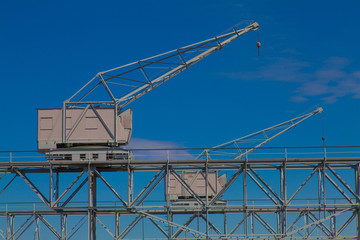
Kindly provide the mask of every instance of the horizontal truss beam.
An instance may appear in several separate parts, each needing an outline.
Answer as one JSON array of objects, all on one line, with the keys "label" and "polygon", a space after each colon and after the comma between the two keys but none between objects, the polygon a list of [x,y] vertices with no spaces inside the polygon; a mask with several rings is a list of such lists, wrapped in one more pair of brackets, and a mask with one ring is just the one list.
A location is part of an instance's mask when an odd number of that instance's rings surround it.
[{"label": "horizontal truss beam", "polygon": [[[81,226],[76,227],[76,231],[94,218],[114,239],[126,238],[143,219],[151,222],[164,238],[181,238],[187,233],[199,238],[228,238],[261,236],[254,230],[257,223],[263,228],[267,239],[281,239],[301,236],[311,239],[317,231],[322,233],[316,238],[358,238],[360,234],[354,226],[360,218],[360,202],[358,181],[360,157],[341,157],[337,158],[295,158],[241,159],[153,160],[126,160],[82,162],[61,161],[43,162],[0,162],[0,196],[16,188],[12,188],[17,176],[26,183],[39,199],[39,208],[29,209],[25,207],[14,210],[11,204],[0,203],[0,219],[28,219],[17,229],[0,229],[2,236],[26,236],[25,231],[29,231],[31,224],[44,225],[59,239],[69,235],[64,226],[59,229],[51,224],[46,218],[54,216],[81,217]],[[193,182],[188,183],[179,172],[190,170],[200,173],[209,186],[207,171],[228,171],[229,176],[224,188],[211,197],[206,194],[206,198],[197,194],[193,187]],[[153,206],[148,198],[165,180],[171,173],[190,194],[190,199],[174,201],[165,198]],[[47,174],[51,180],[55,174],[59,175],[73,172],[76,178],[60,188],[65,190],[59,195],[59,190],[53,191],[62,183],[58,181],[48,181],[51,194],[48,198],[43,189],[30,180],[37,174]],[[227,192],[235,182],[242,184],[244,191],[248,192],[247,185],[251,181],[259,192],[265,193],[266,198],[258,201],[240,196],[234,201],[226,197]],[[122,232],[113,233],[107,222],[99,218],[108,216],[129,216],[133,220],[124,224]],[[114,203],[96,200],[96,181],[102,182],[115,197]],[[218,226],[218,221],[213,219],[218,215],[235,215],[239,216],[235,225],[229,226],[230,232],[226,233],[226,227]],[[153,177],[134,195],[133,181],[145,171],[154,173]],[[285,177],[289,172],[296,174],[296,170],[307,170],[295,189],[287,190],[289,178]],[[314,199],[298,198],[300,192],[309,185],[315,190]],[[127,186],[118,180],[115,185],[105,173],[122,173],[123,179],[129,179]],[[262,169],[281,176],[279,187],[274,187],[274,180],[268,181]],[[72,204],[73,199],[84,188],[91,198]],[[331,186],[338,196],[334,201],[326,196],[325,187],[328,192]],[[196,218],[199,225],[199,217],[206,230],[194,228]],[[181,224],[176,221],[177,216],[186,216],[187,221]],[[119,186],[126,188],[129,199],[123,198],[124,191],[119,191]],[[308,183],[315,180],[319,181],[317,185]],[[344,176],[344,170],[352,175]],[[269,222],[269,216],[277,223]],[[15,226],[12,221],[8,226]],[[215,234],[208,234],[211,229]],[[247,183],[242,181],[247,177]],[[300,221],[304,217],[304,224]],[[58,193],[52,197],[53,192]],[[350,233],[354,235],[341,235]]]}]

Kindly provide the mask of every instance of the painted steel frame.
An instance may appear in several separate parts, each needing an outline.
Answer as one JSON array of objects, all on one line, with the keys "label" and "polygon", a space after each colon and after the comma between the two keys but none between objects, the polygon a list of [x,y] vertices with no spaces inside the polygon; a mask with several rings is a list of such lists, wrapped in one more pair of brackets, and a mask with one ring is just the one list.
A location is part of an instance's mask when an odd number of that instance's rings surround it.
[{"label": "painted steel frame", "polygon": [[[40,239],[40,226],[44,226],[54,234],[55,239],[73,239],[77,231],[87,223],[87,239],[93,240],[97,238],[97,226],[105,230],[111,239],[126,239],[133,229],[140,226],[145,219],[153,224],[162,236],[156,239],[237,239],[241,238],[256,239],[360,239],[360,200],[359,193],[360,157],[327,157],[289,158],[286,153],[284,158],[224,159],[165,160],[136,160],[132,159],[107,162],[103,161],[85,162],[58,161],[46,162],[42,161],[30,162],[0,162],[0,183],[9,177],[0,190],[0,196],[11,188],[15,178],[21,178],[40,199],[42,207],[37,209],[12,210],[7,208],[0,211],[0,218],[6,218],[6,226],[0,226],[0,239],[20,239],[30,227],[34,225],[34,239]],[[233,172],[222,191],[213,198],[199,198],[178,172],[186,170],[201,171],[205,177],[206,186],[208,186],[207,175],[210,170]],[[171,171],[179,181],[191,194],[193,198],[174,203],[165,197],[155,206],[148,198]],[[118,200],[112,205],[97,200],[97,186],[102,182]],[[297,188],[289,194],[288,173],[307,170],[307,176]],[[126,194],[119,192],[119,187],[107,179],[106,173],[126,174]],[[238,202],[234,203],[223,194],[238,181],[240,181],[242,193]],[[259,191],[265,194],[264,204],[248,198],[248,185],[250,181],[257,186]],[[134,183],[144,172],[153,173],[152,179],[138,193],[134,193]],[[39,174],[48,175],[48,196],[42,192],[41,188],[29,179]],[[315,194],[315,203],[305,203],[311,199],[297,199],[298,194],[305,187],[310,187]],[[71,172],[78,176],[69,184],[62,187],[63,191],[59,191],[60,184],[59,176]],[[261,175],[264,170],[279,174],[279,190],[273,187],[273,180],[267,180]],[[82,189],[87,191],[87,200],[72,206],[72,199]],[[331,186],[342,197],[333,202],[326,197]],[[101,218],[105,216],[113,216],[115,230],[111,230],[106,221]],[[60,217],[59,226],[54,226],[46,219],[55,216]],[[68,219],[76,216],[80,218],[73,226],[69,226]],[[122,216],[133,216],[132,221],[119,222]],[[342,175],[344,170],[351,179],[355,184],[349,183]],[[315,178],[317,184],[309,185],[310,180]],[[221,216],[223,223],[219,225],[217,216]],[[238,221],[234,226],[234,215]],[[166,196],[166,186],[162,195]],[[276,224],[268,220],[276,220]]]}]

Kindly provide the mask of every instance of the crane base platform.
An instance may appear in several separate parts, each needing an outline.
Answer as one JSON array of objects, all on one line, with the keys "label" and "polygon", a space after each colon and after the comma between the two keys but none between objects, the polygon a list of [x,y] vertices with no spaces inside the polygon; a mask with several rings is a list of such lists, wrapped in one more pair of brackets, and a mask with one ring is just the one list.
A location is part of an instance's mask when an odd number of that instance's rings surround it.
[{"label": "crane base platform", "polygon": [[47,152],[46,155],[46,159],[49,161],[63,161],[61,160],[70,161],[79,161],[77,162],[86,161],[105,161],[122,160],[126,160],[130,159],[132,155],[130,150],[123,149],[101,148],[85,148],[77,149],[72,148],[70,149],[65,149]]}]

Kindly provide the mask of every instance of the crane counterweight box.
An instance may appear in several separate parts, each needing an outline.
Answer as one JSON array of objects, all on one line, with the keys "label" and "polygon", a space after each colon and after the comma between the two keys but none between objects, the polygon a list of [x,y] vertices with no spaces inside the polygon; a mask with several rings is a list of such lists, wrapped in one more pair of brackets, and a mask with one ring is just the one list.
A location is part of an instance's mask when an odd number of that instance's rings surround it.
[{"label": "crane counterweight box", "polygon": [[49,151],[64,147],[75,146],[115,146],[128,144],[132,133],[132,110],[128,109],[118,115],[116,114],[114,108],[93,108],[77,109],[67,109],[64,118],[62,109],[38,109],[38,128],[37,133],[38,151],[43,153]]}]

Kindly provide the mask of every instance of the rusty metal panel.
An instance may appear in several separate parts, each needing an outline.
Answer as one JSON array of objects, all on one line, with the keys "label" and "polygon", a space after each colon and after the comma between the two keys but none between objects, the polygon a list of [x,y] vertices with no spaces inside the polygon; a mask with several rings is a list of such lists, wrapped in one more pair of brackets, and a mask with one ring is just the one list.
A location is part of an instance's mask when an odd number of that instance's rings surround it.
[{"label": "rusty metal panel", "polygon": [[41,152],[56,149],[61,144],[78,144],[83,146],[90,145],[94,145],[98,144],[103,145],[108,143],[123,144],[127,144],[130,140],[132,129],[132,113],[131,109],[128,109],[119,115],[115,117],[114,109],[110,108],[100,108],[92,109],[90,108],[86,110],[82,109],[66,109],[66,137],[64,143],[62,134],[63,122],[62,109],[38,109],[38,129],[37,133],[38,149]]}]

